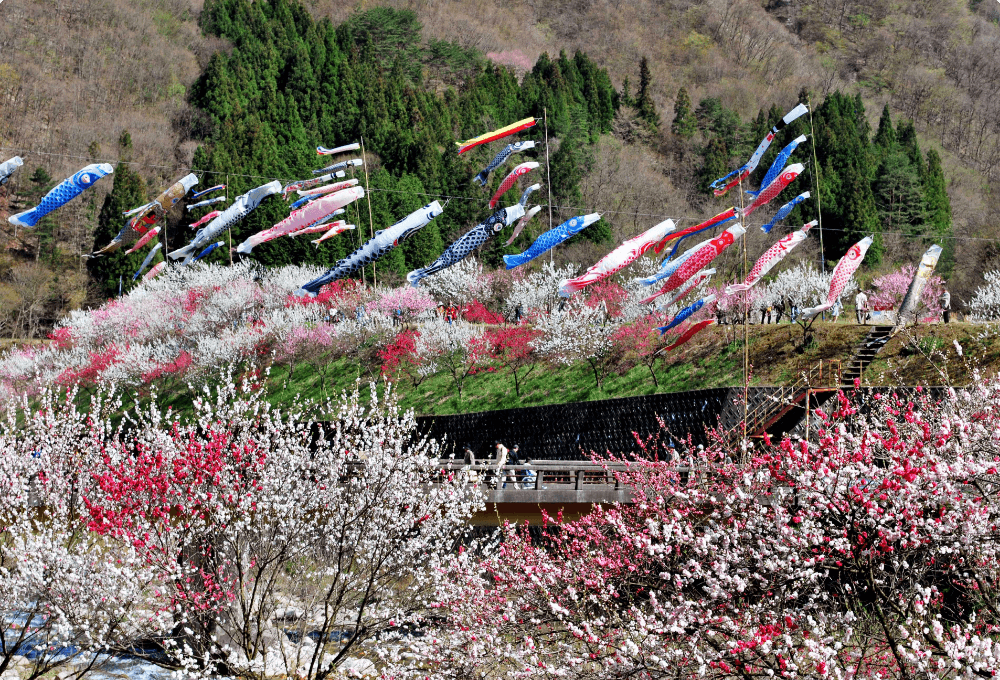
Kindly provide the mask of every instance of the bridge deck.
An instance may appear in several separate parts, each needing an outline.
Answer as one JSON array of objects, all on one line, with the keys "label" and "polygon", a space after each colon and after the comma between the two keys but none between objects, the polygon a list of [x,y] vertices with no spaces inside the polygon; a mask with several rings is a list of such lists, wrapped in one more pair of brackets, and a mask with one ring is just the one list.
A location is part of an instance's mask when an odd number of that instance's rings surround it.
[{"label": "bridge deck", "polygon": [[[469,465],[446,459],[441,465],[442,472],[462,475],[472,484],[481,488],[485,496],[486,509],[472,518],[472,525],[498,525],[504,521],[517,522],[541,523],[543,510],[554,518],[560,511],[565,519],[575,519],[589,512],[594,504],[633,503],[632,491],[622,485],[615,474],[626,469],[624,464],[611,464],[604,466],[586,462],[534,461],[525,464],[499,466],[485,462]],[[687,473],[687,467],[678,467],[679,472]]]}]

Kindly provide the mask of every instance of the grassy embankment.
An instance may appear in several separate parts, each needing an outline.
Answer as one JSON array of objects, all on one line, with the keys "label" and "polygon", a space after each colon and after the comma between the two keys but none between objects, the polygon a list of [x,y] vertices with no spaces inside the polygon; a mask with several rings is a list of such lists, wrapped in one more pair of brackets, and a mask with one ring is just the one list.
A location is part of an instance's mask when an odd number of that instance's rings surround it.
[{"label": "grassy embankment", "polygon": [[[403,406],[425,416],[592,400],[740,385],[742,380],[742,343],[735,342],[732,327],[713,327],[654,366],[658,385],[642,364],[619,374],[611,373],[598,390],[590,367],[583,363],[570,367],[539,365],[522,384],[520,397],[515,392],[512,376],[506,371],[480,373],[466,378],[461,403],[450,376],[443,373],[428,378],[416,387],[404,381],[397,385]],[[864,375],[864,385],[968,384],[977,368],[987,375],[1000,369],[1000,332],[989,325],[958,324],[925,326],[895,336]],[[803,333],[798,325],[750,326],[751,385],[793,384],[801,372],[820,361],[841,360],[845,366],[867,329],[851,324],[815,323],[812,341],[802,347]],[[304,398],[320,398],[324,390],[322,375],[315,367],[299,363],[288,381],[288,366],[273,366],[268,388],[270,402],[283,405]],[[356,380],[361,380],[363,394],[372,376],[354,360],[342,359],[327,365],[325,391],[329,395],[352,389]],[[188,395],[174,394],[173,401],[178,408],[190,399]],[[954,349],[956,339],[964,349],[962,358]],[[737,339],[742,339],[742,328],[737,328]]]}]

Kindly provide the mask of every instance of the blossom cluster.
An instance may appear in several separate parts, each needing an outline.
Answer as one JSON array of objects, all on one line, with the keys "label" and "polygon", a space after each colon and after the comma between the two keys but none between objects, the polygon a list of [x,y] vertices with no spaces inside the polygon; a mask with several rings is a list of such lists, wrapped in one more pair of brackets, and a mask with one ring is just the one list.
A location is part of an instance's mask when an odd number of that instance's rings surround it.
[{"label": "blossom cluster", "polygon": [[502,542],[493,553],[455,555],[431,609],[433,640],[422,647],[419,666],[410,665],[410,677],[421,676],[427,666],[442,670],[441,677],[511,677],[790,678],[920,678],[935,679],[994,677],[1000,672],[1000,620],[996,608],[1000,558],[996,503],[1000,384],[995,378],[935,400],[926,395],[877,395],[864,404],[857,395],[838,394],[831,409],[821,413],[817,441],[764,442],[743,453],[721,439],[703,452],[690,452],[690,467],[658,462],[662,441],[643,442],[646,455],[636,462],[595,455],[597,463],[619,463],[625,471],[615,473],[635,501],[600,507],[573,522],[554,515],[541,533],[506,524]]},{"label": "blossom cluster", "polygon": [[[391,388],[373,389],[370,403],[361,403],[357,391],[334,402],[297,404],[285,410],[269,407],[252,380],[235,381],[226,369],[213,388],[202,391],[187,418],[153,404],[128,409],[121,396],[99,388],[85,410],[73,390],[45,389],[30,407],[26,399],[0,423],[0,608],[5,644],[0,646],[0,669],[25,656],[33,677],[67,666],[75,677],[101,669],[110,652],[147,656],[139,642],[156,639],[162,648],[149,659],[192,676],[324,678],[357,650],[387,631],[405,625],[435,587],[434,576],[480,501],[475,489],[439,474],[438,444],[416,436],[414,413],[400,411]],[[397,586],[402,573],[410,574],[404,589]]]}]

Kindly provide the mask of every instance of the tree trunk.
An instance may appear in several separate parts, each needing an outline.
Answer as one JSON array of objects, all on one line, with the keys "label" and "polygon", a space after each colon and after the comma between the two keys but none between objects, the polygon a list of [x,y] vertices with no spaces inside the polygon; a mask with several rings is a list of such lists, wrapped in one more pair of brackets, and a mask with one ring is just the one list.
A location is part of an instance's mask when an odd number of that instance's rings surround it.
[{"label": "tree trunk", "polygon": [[599,391],[601,390],[601,383],[600,376],[598,371],[597,364],[594,360],[588,358],[588,363],[589,363],[594,373],[596,386]]}]

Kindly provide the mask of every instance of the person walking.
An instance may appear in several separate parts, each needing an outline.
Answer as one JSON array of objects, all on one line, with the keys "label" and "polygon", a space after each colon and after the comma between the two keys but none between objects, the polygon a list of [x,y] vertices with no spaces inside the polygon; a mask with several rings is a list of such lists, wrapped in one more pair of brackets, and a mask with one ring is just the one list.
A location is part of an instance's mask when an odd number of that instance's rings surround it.
[{"label": "person walking", "polygon": [[774,309],[776,316],[774,323],[779,325],[785,312],[785,301],[784,297],[781,297],[774,306]]},{"label": "person walking", "polygon": [[945,324],[950,323],[951,315],[951,297],[949,291],[945,288],[942,293],[939,301],[943,311],[943,320]]},{"label": "person walking", "polygon": [[835,302],[831,310],[832,323],[837,323],[839,320],[839,316],[841,315],[843,306],[839,297]]},{"label": "person walking", "polygon": [[[522,465],[520,454],[519,444],[515,443],[510,449],[508,453],[508,464],[514,466],[518,466]],[[523,478],[524,470],[518,469],[510,472],[507,476],[507,481],[514,484],[514,488],[518,488],[517,484],[521,482]]]},{"label": "person walking", "polygon": [[869,317],[868,310],[868,297],[863,290],[859,290],[855,298],[855,302],[857,323],[860,325],[867,323]]},{"label": "person walking", "polygon": [[465,445],[463,451],[463,462],[469,469],[464,472],[469,483],[476,484],[479,480],[479,473],[474,469],[476,465],[476,457],[469,445]]},{"label": "person walking", "polygon": [[508,458],[509,450],[497,439],[494,444],[495,448],[495,456],[494,461],[496,473],[496,486],[498,489],[506,486],[506,476],[503,470]]}]

